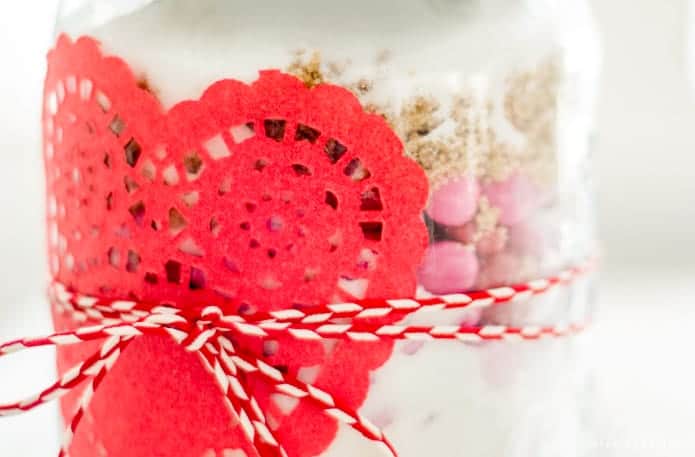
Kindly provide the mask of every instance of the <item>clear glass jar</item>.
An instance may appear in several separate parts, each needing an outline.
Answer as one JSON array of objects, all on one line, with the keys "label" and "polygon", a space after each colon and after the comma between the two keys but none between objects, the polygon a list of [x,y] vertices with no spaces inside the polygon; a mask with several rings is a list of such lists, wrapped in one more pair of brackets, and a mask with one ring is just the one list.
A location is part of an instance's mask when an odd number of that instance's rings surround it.
[{"label": "clear glass jar", "polygon": [[[357,101],[359,116],[374,114],[402,141],[403,157],[393,158],[392,174],[374,158],[348,162],[343,171],[357,183],[385,175],[379,185],[362,191],[361,211],[394,211],[382,225],[361,225],[368,242],[393,237],[389,244],[359,250],[358,265],[379,275],[338,272],[334,286],[314,296],[283,276],[264,278],[250,294],[273,300],[295,287],[306,301],[381,298],[430,297],[512,285],[550,276],[583,263],[595,253],[594,207],[589,170],[593,100],[599,60],[598,43],[587,2],[574,0],[427,0],[324,2],[314,0],[249,2],[214,0],[105,1],[63,1],[57,30],[75,39],[86,35],[99,41],[102,54],[119,57],[130,67],[140,89],[149,93],[163,111],[182,112],[180,101],[205,99],[216,81],[231,79],[250,85],[259,80],[259,71],[276,69],[300,79],[310,95],[325,85],[345,87]],[[588,431],[583,407],[587,376],[578,337],[521,343],[396,342],[383,362],[368,370],[369,385],[359,403],[361,413],[382,427],[402,456],[580,456]],[[187,156],[173,168],[177,181],[173,184],[166,152],[157,156],[155,144],[141,140],[127,119],[113,116],[116,95],[98,91],[98,78],[90,78],[88,97],[107,96],[102,106],[134,172],[125,179],[127,210],[135,218],[159,203],[137,196],[148,191],[142,175],[175,188],[184,175],[188,200],[163,217],[171,232],[159,252],[173,246],[166,263],[147,258],[143,238],[132,239],[118,249],[101,239],[93,244],[69,240],[73,227],[94,225],[88,210],[61,211],[61,196],[49,216],[49,230],[56,233],[51,253],[53,274],[83,293],[153,300],[209,301],[237,309],[285,308],[306,302],[280,303],[253,302],[232,292],[240,280],[217,273],[192,221],[197,207],[236,211],[217,207],[189,187],[215,174],[214,156]],[[588,278],[503,307],[420,312],[406,321],[424,325],[470,325],[543,326],[582,321],[591,315],[592,281]],[[315,446],[295,445],[290,457],[372,455],[374,444],[343,428]],[[70,170],[54,173],[61,165],[52,118],[47,115],[48,181],[69,180]],[[168,438],[185,456],[212,455],[223,450]],[[221,137],[225,142],[260,134],[261,125],[225,125],[233,137]],[[420,205],[409,201],[424,181],[426,188],[421,207],[411,219],[394,214]],[[278,139],[278,124],[265,122],[265,135],[280,142],[287,141],[284,122]],[[268,186],[273,197],[288,190],[282,174]],[[327,269],[326,265],[312,265],[303,270],[305,283]],[[293,164],[296,175],[312,175],[312,163]],[[291,416],[296,405],[278,400],[280,416]],[[309,262],[300,254],[277,268],[294,271],[296,262]],[[224,258],[228,270],[243,269],[245,260]],[[298,121],[296,139],[317,132]],[[325,203],[336,209],[344,201],[327,191]],[[118,447],[92,438],[112,456],[120,456]],[[109,284],[108,267],[120,270],[124,279]],[[268,248],[269,238],[253,239],[252,248]],[[127,232],[140,230],[141,221],[127,220]],[[331,109],[357,110],[344,100]],[[47,100],[61,92],[47,85]],[[230,152],[222,145],[223,160],[235,160]],[[168,289],[151,285],[165,277]],[[88,78],[76,68],[74,73],[80,83]],[[232,241],[219,241],[219,250],[228,249]],[[352,134],[368,137],[374,130],[366,129]],[[382,250],[395,250],[388,264]],[[212,218],[209,230],[225,225]],[[421,173],[423,182],[405,177]],[[92,422],[105,421],[96,410]],[[349,146],[348,132],[338,142]],[[274,246],[266,251],[273,258],[278,254]],[[149,455],[139,447],[131,455]],[[290,372],[310,368],[291,365]],[[83,180],[87,169],[75,171]],[[420,228],[427,241],[420,245]]]}]

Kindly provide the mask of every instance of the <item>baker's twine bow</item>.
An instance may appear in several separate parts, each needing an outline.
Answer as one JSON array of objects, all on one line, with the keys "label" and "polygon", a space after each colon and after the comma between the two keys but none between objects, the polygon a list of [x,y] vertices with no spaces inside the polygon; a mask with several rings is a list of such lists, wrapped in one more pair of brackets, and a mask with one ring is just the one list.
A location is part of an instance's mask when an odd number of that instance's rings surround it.
[{"label": "baker's twine bow", "polygon": [[0,416],[19,414],[61,397],[89,379],[76,411],[67,428],[59,456],[67,457],[72,439],[97,389],[120,355],[133,339],[145,335],[167,335],[187,351],[197,354],[203,366],[214,378],[223,393],[226,406],[236,416],[245,435],[261,457],[286,457],[287,454],[269,426],[266,417],[245,380],[248,375],[258,375],[278,393],[312,402],[326,414],[352,427],[393,457],[397,457],[397,451],[381,430],[360,414],[326,391],[298,379],[273,367],[243,347],[232,343],[235,336],[266,338],[288,335],[298,340],[342,339],[356,341],[405,340],[458,340],[464,342],[491,340],[531,340],[568,335],[582,330],[587,322],[547,326],[508,327],[495,325],[479,326],[420,326],[375,323],[374,318],[405,318],[418,311],[490,307],[539,295],[556,286],[568,284],[591,269],[591,262],[580,267],[569,269],[553,277],[508,287],[419,299],[365,300],[307,308],[262,312],[248,316],[225,315],[220,308],[212,306],[193,311],[180,309],[165,303],[154,306],[134,301],[108,300],[72,292],[59,283],[53,283],[49,290],[50,297],[60,310],[69,313],[77,322],[98,324],[41,337],[20,339],[0,345],[0,356],[41,346],[63,346],[98,340],[105,340],[98,351],[63,374],[61,378],[38,394],[18,402],[0,405]]}]

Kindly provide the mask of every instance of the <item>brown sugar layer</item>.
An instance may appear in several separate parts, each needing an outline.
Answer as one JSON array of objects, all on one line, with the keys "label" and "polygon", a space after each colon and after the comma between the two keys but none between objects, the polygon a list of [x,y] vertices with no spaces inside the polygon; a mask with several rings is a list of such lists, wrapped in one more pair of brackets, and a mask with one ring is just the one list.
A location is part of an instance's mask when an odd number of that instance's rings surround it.
[{"label": "brown sugar layer", "polygon": [[328,82],[341,85],[352,91],[362,102],[365,110],[380,115],[385,118],[404,142],[405,153],[418,162],[427,173],[433,188],[455,176],[472,175],[484,181],[501,181],[518,172],[528,176],[540,185],[553,186],[557,173],[557,146],[556,129],[558,97],[562,82],[561,66],[557,56],[548,57],[532,68],[510,74],[482,94],[465,87],[452,92],[448,100],[425,94],[420,90],[399,100],[398,109],[393,108],[393,100],[382,100],[375,95],[383,84],[375,74],[394,57],[387,49],[376,54],[372,77],[348,77],[352,69],[349,61],[341,62],[323,60],[320,52],[298,51],[286,70],[300,79],[309,87]]}]

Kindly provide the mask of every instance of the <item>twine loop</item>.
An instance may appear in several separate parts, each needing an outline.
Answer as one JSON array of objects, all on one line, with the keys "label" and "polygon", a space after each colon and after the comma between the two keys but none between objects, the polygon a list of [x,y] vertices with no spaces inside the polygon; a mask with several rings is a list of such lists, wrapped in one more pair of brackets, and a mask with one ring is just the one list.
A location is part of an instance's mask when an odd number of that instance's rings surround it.
[{"label": "twine loop", "polygon": [[167,335],[187,351],[196,354],[207,372],[213,377],[223,393],[226,406],[237,417],[245,435],[261,457],[287,457],[287,453],[268,425],[266,418],[247,382],[247,375],[253,374],[261,377],[275,392],[313,403],[326,414],[348,425],[382,448],[386,455],[397,457],[397,451],[382,431],[359,413],[344,404],[330,393],[281,371],[234,342],[241,336],[265,339],[284,335],[300,340],[344,339],[355,341],[406,340],[456,340],[464,342],[491,340],[535,340],[547,337],[560,337],[579,332],[587,326],[586,322],[562,323],[548,327],[536,326],[517,327],[497,326],[419,326],[375,323],[374,317],[390,316],[400,321],[418,311],[426,309],[438,310],[491,307],[541,294],[556,286],[569,284],[591,270],[593,261],[565,271],[553,277],[517,285],[480,291],[420,299],[368,300],[258,313],[248,316],[226,314],[220,307],[208,306],[190,310],[180,309],[170,303],[148,304],[135,301],[112,300],[76,293],[55,281],[49,289],[49,297],[58,309],[82,325],[75,329],[35,338],[24,338],[0,344],[0,356],[42,346],[60,346],[103,340],[99,350],[66,372],[55,382],[36,395],[18,402],[0,405],[0,417],[19,414],[61,397],[84,382],[89,381],[67,430],[59,456],[67,457],[73,436],[95,392],[120,355],[134,339],[146,335]]}]

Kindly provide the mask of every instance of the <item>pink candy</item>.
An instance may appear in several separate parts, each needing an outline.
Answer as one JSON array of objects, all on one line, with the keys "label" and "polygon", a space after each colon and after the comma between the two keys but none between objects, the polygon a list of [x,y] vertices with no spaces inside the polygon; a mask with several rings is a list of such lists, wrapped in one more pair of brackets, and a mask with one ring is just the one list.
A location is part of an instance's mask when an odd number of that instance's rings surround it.
[{"label": "pink candy", "polygon": [[[487,288],[516,283],[520,280],[523,256],[543,249],[543,236],[537,225],[532,223],[535,217],[532,213],[542,205],[542,195],[539,188],[525,175],[515,174],[503,181],[486,183],[482,187],[475,178],[466,176],[453,179],[435,190],[432,195],[427,210],[429,217],[442,226],[444,235],[457,241],[437,241],[429,247],[419,271],[419,282],[431,293],[446,294],[466,291],[474,288]],[[476,239],[477,223],[473,220],[478,210],[478,203],[482,193],[491,205],[499,210],[499,226]]]},{"label": "pink candy", "polygon": [[419,281],[430,292],[436,294],[446,294],[460,292],[470,289],[476,282],[479,269],[478,260],[473,249],[453,241],[443,241],[431,245],[426,252],[423,262],[419,270]]},{"label": "pink candy", "polygon": [[500,222],[505,225],[512,226],[525,219],[540,203],[540,193],[538,188],[532,183],[528,177],[518,174],[510,176],[506,181],[489,183],[484,186],[483,193],[488,199],[491,205],[500,210]]},{"label": "pink candy", "polygon": [[441,224],[451,226],[460,226],[465,224],[471,220],[475,215],[477,211],[480,194],[480,186],[477,180],[472,177],[463,176],[452,180],[441,186],[435,191],[431,197],[427,212],[432,219]]}]

